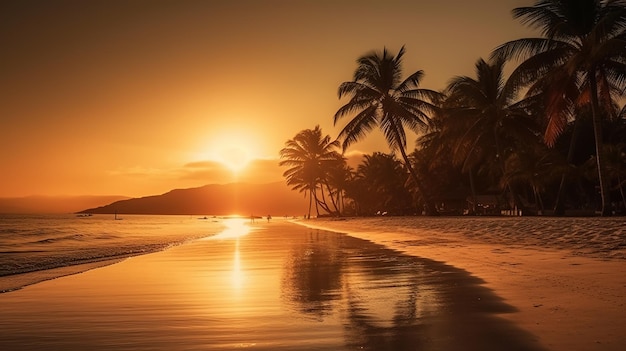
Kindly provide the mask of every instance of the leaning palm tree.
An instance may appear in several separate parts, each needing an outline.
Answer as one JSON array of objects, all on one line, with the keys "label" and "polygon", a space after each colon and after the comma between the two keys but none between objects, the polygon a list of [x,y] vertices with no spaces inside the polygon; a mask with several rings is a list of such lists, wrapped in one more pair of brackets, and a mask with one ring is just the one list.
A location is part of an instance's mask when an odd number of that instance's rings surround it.
[{"label": "leaning palm tree", "polygon": [[323,136],[320,126],[317,126],[313,129],[308,129],[300,131],[294,138],[287,141],[284,148],[280,150],[280,156],[282,160],[278,165],[290,167],[283,174],[287,180],[287,184],[292,186],[292,190],[298,190],[309,196],[309,201],[308,218],[310,218],[313,201],[315,202],[317,215],[319,215],[319,207],[320,205],[329,212],[330,211],[324,202],[318,197],[318,193],[327,182],[327,177],[328,169],[339,166],[343,166],[344,162],[343,156],[336,150],[339,146],[339,141],[331,141],[330,135]]},{"label": "leaning palm tree", "polygon": [[369,132],[378,127],[383,133],[392,152],[399,151],[405,164],[419,191],[425,199],[430,214],[435,214],[434,204],[430,201],[429,194],[421,187],[416,174],[411,165],[406,152],[407,141],[406,128],[418,133],[428,126],[429,115],[437,110],[437,106],[432,102],[441,95],[436,91],[418,88],[424,73],[421,69],[408,76],[405,80],[401,80],[402,72],[402,58],[405,51],[403,46],[395,57],[385,48],[382,53],[375,52],[362,56],[357,60],[358,66],[355,72],[353,81],[343,82],[338,89],[338,95],[340,99],[347,95],[351,96],[350,100],[337,111],[334,117],[335,126],[342,117],[353,115],[352,119],[346,124],[340,132],[338,138],[342,140],[342,145],[344,151],[352,144],[360,140]]},{"label": "leaning palm tree", "polygon": [[595,140],[597,168],[602,200],[602,215],[610,215],[609,186],[604,169],[604,161],[601,154],[602,142],[601,113],[603,109],[601,103],[606,104],[610,99],[611,92],[618,91],[622,94],[626,80],[626,0],[539,0],[534,6],[515,8],[512,15],[524,23],[541,30],[543,37],[519,39],[505,43],[494,51],[493,56],[516,59],[523,61],[514,73],[520,84],[536,82],[546,97],[546,112],[547,124],[545,140],[548,145],[554,145],[555,141],[572,117],[575,105],[589,105],[592,113]]},{"label": "leaning palm tree", "polygon": [[347,159],[343,158],[338,161],[336,166],[331,167],[327,170],[326,185],[331,203],[336,212],[340,215],[345,211],[345,196],[346,188],[353,175],[353,170],[347,163]]}]

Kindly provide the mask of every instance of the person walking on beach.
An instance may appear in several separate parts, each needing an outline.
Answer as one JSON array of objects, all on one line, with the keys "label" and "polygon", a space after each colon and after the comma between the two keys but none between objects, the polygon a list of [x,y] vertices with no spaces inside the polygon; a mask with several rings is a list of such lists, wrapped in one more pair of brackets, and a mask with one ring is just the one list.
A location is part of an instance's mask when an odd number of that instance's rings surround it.
[{"label": "person walking on beach", "polygon": [[270,217],[272,216],[268,214],[267,217],[267,222],[269,223],[272,217]]}]

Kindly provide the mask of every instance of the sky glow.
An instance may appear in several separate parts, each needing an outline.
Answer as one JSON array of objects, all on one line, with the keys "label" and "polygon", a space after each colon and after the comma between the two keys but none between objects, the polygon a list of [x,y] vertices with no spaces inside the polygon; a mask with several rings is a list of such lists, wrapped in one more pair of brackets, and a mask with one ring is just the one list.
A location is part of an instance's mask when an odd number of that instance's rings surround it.
[{"label": "sky glow", "polygon": [[[405,44],[404,75],[424,69],[423,87],[440,91],[454,75],[472,75],[474,62],[480,57],[488,57],[493,48],[508,40],[532,36],[530,31],[510,17],[513,7],[531,5],[532,1],[340,1],[156,1],[95,0],[91,1],[42,0],[38,1],[7,1],[0,3],[0,42],[4,48],[0,66],[0,104],[2,152],[0,156],[0,197],[39,195],[113,195],[142,196],[162,193],[172,189],[231,182],[237,170],[236,179],[257,182],[282,181],[282,170],[277,166],[279,149],[299,131],[320,125],[324,134],[336,137],[342,125],[333,126],[333,115],[343,102],[337,99],[337,88],[342,82],[351,80],[359,56],[384,47],[395,53]],[[353,153],[389,150],[380,133],[373,133],[347,151]],[[409,135],[410,149],[417,136]]]}]

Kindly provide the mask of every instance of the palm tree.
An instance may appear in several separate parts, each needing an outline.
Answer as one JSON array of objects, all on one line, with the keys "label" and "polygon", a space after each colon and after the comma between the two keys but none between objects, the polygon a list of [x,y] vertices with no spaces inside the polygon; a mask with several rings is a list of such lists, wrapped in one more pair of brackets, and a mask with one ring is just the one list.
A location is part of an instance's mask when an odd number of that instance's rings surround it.
[{"label": "palm tree", "polygon": [[337,111],[334,117],[334,124],[347,115],[354,115],[339,133],[338,139],[343,139],[342,144],[344,152],[351,144],[360,140],[377,126],[382,131],[392,152],[399,151],[406,166],[414,180],[419,191],[426,199],[430,214],[435,214],[434,204],[430,203],[429,196],[419,183],[406,152],[406,128],[418,133],[428,126],[429,114],[438,109],[432,102],[441,95],[436,91],[418,88],[424,74],[422,70],[415,72],[402,81],[402,58],[405,51],[403,46],[395,57],[385,48],[382,53],[374,52],[364,55],[357,60],[358,66],[354,74],[354,80],[342,83],[337,91],[340,99],[347,95],[351,96],[350,100]]},{"label": "palm tree", "polygon": [[[488,170],[496,180],[502,180],[505,172],[505,161],[511,152],[516,148],[515,143],[532,143],[537,137],[535,124],[528,114],[528,101],[516,102],[517,87],[512,80],[507,80],[504,75],[504,59],[497,58],[489,62],[479,59],[476,63],[476,78],[462,76],[454,77],[448,85],[447,114],[442,130],[442,137],[453,142],[453,159],[462,164],[465,171],[470,172],[474,169],[491,165]],[[511,186],[505,182],[505,188],[508,188],[515,203],[518,207],[522,206]]]},{"label": "palm tree", "polygon": [[292,190],[298,190],[309,195],[309,201],[308,218],[310,218],[312,205],[315,201],[317,215],[319,215],[319,206],[321,206],[330,213],[332,212],[326,204],[318,195],[318,191],[322,190],[323,185],[327,184],[327,173],[333,168],[344,164],[343,156],[336,150],[340,146],[338,141],[331,141],[330,135],[322,136],[322,131],[318,124],[314,129],[308,129],[300,131],[294,138],[287,141],[284,148],[280,150],[280,156],[282,160],[278,165],[290,167],[282,174],[287,180],[287,184],[293,186]]},{"label": "palm tree", "polygon": [[370,215],[374,214],[379,211],[395,215],[406,213],[407,209],[411,209],[410,193],[404,186],[406,182],[407,178],[406,170],[402,163],[396,158],[394,154],[386,154],[375,151],[372,155],[365,155],[362,163],[358,165],[355,176],[355,180],[360,182],[363,187],[357,196],[360,203],[361,210]]},{"label": "palm tree", "polygon": [[507,159],[505,163],[505,172],[504,177],[506,181],[514,185],[522,186],[526,184],[530,187],[535,206],[538,214],[543,214],[544,208],[543,200],[541,195],[545,190],[549,184],[556,182],[558,178],[566,166],[563,160],[554,149],[550,149],[538,140],[536,143],[517,148]]},{"label": "palm tree", "polygon": [[545,93],[547,126],[544,138],[547,145],[552,146],[571,118],[574,103],[590,105],[594,130],[597,168],[602,200],[602,215],[611,215],[609,192],[609,187],[604,169],[604,162],[601,151],[602,146],[601,103],[606,104],[612,92],[619,91],[623,94],[623,88],[626,83],[626,2],[622,0],[578,0],[574,1],[552,0],[538,0],[534,6],[514,8],[513,13],[514,18],[520,18],[523,23],[541,30],[543,37],[519,39],[505,43],[494,51],[493,57],[510,58],[523,61],[513,74],[521,85],[536,81]]},{"label": "palm tree", "polygon": [[348,184],[352,178],[353,170],[347,163],[346,159],[342,158],[341,160],[338,160],[338,164],[331,167],[327,170],[326,185],[331,203],[337,214],[342,215],[345,208],[345,194]]},{"label": "palm tree", "polygon": [[618,190],[622,201],[622,214],[626,214],[626,195],[624,189],[626,186],[626,104],[621,109],[616,104],[614,114],[616,117],[610,120],[609,128],[611,132],[608,135],[608,145],[605,145],[604,152],[606,159],[606,169],[608,178],[612,181],[616,181],[616,185],[611,188]]}]

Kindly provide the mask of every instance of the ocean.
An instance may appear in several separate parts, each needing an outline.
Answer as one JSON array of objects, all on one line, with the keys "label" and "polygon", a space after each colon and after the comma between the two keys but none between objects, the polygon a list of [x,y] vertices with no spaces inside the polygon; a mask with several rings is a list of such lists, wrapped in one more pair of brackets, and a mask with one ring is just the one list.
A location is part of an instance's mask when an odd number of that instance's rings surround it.
[{"label": "ocean", "polygon": [[158,251],[196,239],[209,236],[221,231],[224,227],[222,218],[189,216],[161,215],[121,215],[117,219],[112,215],[79,216],[72,214],[63,215],[0,215],[0,292],[15,290],[27,285],[69,274],[77,273],[91,268],[116,262],[124,258]]}]

